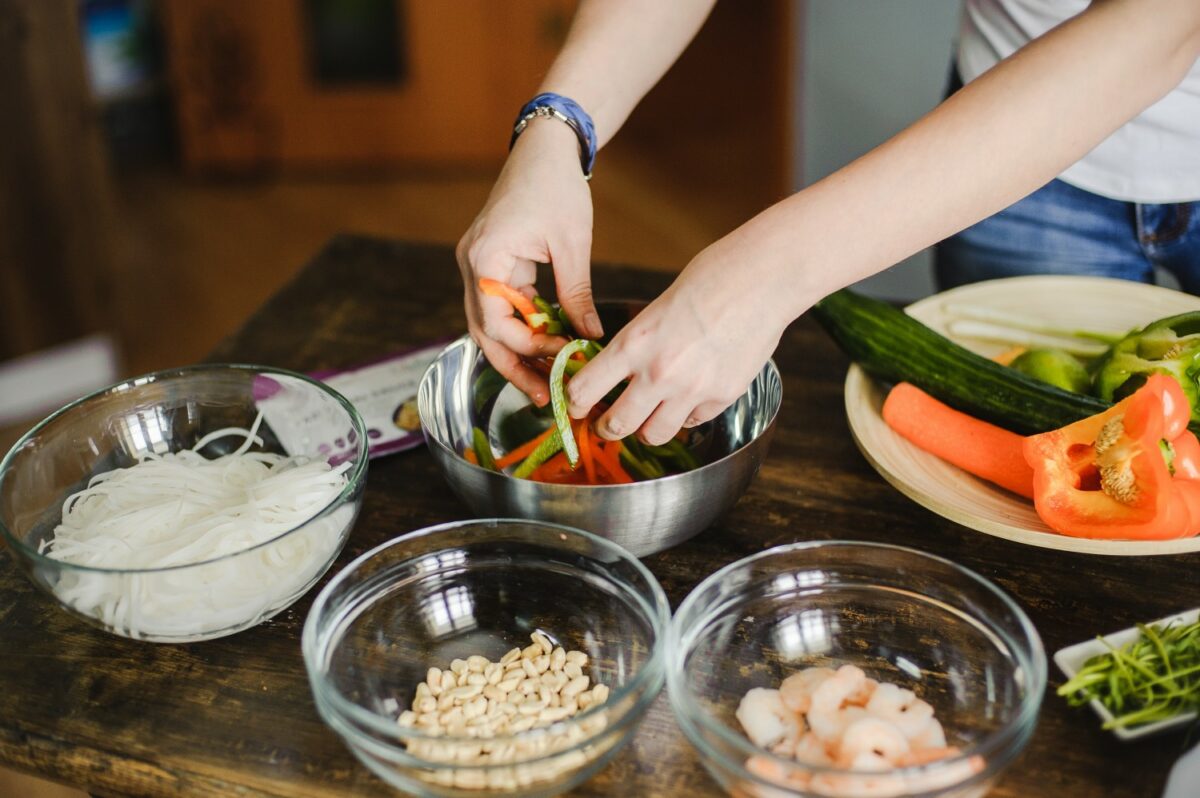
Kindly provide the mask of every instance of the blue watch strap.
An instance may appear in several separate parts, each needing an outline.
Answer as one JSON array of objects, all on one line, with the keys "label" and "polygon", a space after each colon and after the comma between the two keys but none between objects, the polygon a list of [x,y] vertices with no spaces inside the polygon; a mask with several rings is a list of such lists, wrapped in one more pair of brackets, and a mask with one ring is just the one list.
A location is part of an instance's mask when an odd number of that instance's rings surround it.
[{"label": "blue watch strap", "polygon": [[517,116],[509,146],[510,150],[531,120],[539,116],[555,118],[567,124],[575,133],[579,141],[581,166],[586,180],[590,179],[597,151],[597,143],[594,124],[590,116],[580,105],[570,98],[551,92],[546,92],[536,96],[522,107]]}]

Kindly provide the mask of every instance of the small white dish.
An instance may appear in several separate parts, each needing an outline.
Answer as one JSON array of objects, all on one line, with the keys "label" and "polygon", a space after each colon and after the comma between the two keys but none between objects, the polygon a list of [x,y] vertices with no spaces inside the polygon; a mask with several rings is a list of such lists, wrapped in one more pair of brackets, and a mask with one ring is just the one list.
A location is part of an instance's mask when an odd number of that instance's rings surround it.
[{"label": "small white dish", "polygon": [[[1068,679],[1073,678],[1091,657],[1109,652],[1108,648],[1097,638],[1060,649],[1052,655],[1055,663]],[[1113,734],[1122,741],[1132,741],[1187,725],[1197,718],[1197,712],[1193,711],[1152,723],[1128,728],[1119,727],[1112,729]],[[1104,639],[1115,649],[1137,640],[1140,630],[1135,626],[1110,634],[1104,635]],[[1195,622],[1200,616],[1200,609],[1194,609],[1153,621],[1149,625],[1165,625],[1172,622],[1186,625]],[[1111,712],[1096,699],[1088,703],[1105,724],[1114,718]]]}]

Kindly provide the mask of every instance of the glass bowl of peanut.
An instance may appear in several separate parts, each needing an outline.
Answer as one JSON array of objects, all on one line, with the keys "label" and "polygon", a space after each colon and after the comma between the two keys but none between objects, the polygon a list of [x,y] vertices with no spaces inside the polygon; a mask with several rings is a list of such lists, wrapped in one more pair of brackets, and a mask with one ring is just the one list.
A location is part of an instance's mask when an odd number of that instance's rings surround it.
[{"label": "glass bowl of peanut", "polygon": [[603,768],[628,740],[663,685],[668,604],[657,581],[636,558],[612,542],[586,532],[552,524],[525,520],[481,520],[450,523],[400,536],[360,556],[331,581],[313,603],[303,634],[303,654],[318,711],[361,762],[392,786],[418,796],[556,795],[578,785]]}]

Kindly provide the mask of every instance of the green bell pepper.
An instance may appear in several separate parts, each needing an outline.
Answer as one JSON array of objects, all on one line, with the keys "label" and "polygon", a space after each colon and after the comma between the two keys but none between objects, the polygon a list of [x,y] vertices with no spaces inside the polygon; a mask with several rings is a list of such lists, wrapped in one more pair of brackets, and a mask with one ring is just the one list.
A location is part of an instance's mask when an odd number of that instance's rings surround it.
[{"label": "green bell pepper", "polygon": [[1191,407],[1191,420],[1200,423],[1200,311],[1193,311],[1158,320],[1139,330],[1135,330],[1111,346],[1098,365],[1093,384],[1093,391],[1096,396],[1107,401],[1118,401],[1135,392],[1152,374],[1161,373],[1173,377],[1180,383]]}]

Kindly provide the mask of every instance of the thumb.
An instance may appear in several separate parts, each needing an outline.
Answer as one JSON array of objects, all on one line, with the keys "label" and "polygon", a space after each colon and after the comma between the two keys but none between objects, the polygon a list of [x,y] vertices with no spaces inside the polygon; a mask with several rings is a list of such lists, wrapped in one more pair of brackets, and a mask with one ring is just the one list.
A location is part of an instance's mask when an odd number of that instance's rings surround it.
[{"label": "thumb", "polygon": [[585,239],[575,245],[562,245],[552,250],[552,262],[555,278],[557,297],[572,325],[580,335],[595,340],[603,335],[602,326],[594,304],[590,276],[590,239]]}]

